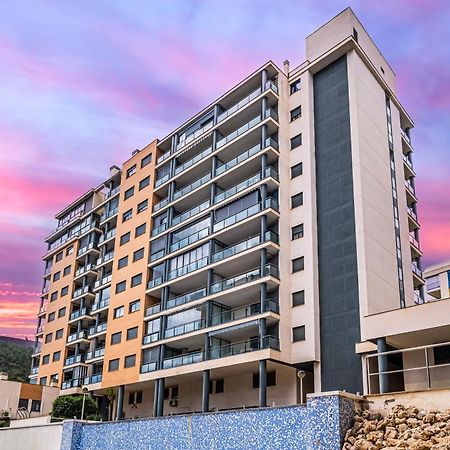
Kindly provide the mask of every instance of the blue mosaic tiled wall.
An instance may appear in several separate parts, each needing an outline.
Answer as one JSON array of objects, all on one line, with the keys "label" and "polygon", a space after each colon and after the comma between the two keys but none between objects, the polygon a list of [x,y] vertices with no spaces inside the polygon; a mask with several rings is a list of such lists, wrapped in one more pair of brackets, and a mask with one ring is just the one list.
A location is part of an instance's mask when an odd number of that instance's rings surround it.
[{"label": "blue mosaic tiled wall", "polygon": [[260,449],[339,450],[344,433],[351,423],[354,413],[354,404],[352,400],[338,395],[331,395],[311,398],[306,406],[256,409],[184,416],[169,417],[86,424],[75,421],[64,422],[61,450],[106,450],[185,449],[199,450],[222,449],[234,449],[251,450]]}]

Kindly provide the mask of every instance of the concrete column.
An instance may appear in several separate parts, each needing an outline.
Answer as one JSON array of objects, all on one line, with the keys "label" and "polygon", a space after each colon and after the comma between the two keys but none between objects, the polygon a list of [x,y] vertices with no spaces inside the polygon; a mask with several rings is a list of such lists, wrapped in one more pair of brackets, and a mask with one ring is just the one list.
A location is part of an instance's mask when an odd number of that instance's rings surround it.
[{"label": "concrete column", "polygon": [[157,379],[155,380],[154,393],[153,412],[153,417],[157,417],[158,415],[158,403],[159,385],[159,379]]},{"label": "concrete column", "polygon": [[216,194],[217,188],[217,186],[215,182],[214,182],[212,183],[211,184],[210,197],[210,201],[211,205],[214,204],[214,198]]},{"label": "concrete column", "polygon": [[169,183],[168,189],[168,193],[169,201],[172,201],[173,199],[173,195],[175,191],[176,188],[174,180]]},{"label": "concrete column", "polygon": [[213,132],[212,137],[212,147],[213,151],[216,150],[218,138],[218,131],[216,128]]},{"label": "concrete column", "polygon": [[260,189],[261,195],[262,208],[264,209],[266,206],[266,200],[268,195],[267,192],[267,184],[262,184]]},{"label": "concrete column", "polygon": [[172,219],[174,214],[174,210],[173,206],[172,206],[168,208],[167,213],[167,227],[169,228],[171,225]]},{"label": "concrete column", "polygon": [[206,320],[206,325],[207,327],[211,326],[212,305],[211,302],[211,301],[207,301],[205,306],[206,308],[205,316]]},{"label": "concrete column", "polygon": [[260,250],[260,273],[262,277],[264,275],[264,271],[267,264],[267,249],[265,248]]},{"label": "concrete column", "polygon": [[167,302],[169,298],[169,288],[170,287],[166,286],[162,288],[161,303],[161,310],[165,310],[167,306]]},{"label": "concrete column", "polygon": [[265,307],[265,302],[267,298],[267,283],[261,283],[260,286],[260,310],[261,312],[265,312],[266,306]]},{"label": "concrete column", "polygon": [[172,154],[175,151],[177,143],[178,137],[176,134],[172,136],[171,141],[171,150],[170,150]]},{"label": "concrete column", "polygon": [[212,177],[215,177],[218,164],[218,156],[216,155],[214,155],[212,159],[212,167],[211,174],[212,172]]},{"label": "concrete column", "polygon": [[123,411],[124,391],[124,385],[120,385],[118,389],[117,402],[117,411],[116,420],[120,420],[123,419]]},{"label": "concrete column", "polygon": [[266,407],[267,405],[267,367],[266,360],[260,360],[259,363],[259,407]]},{"label": "concrete column", "polygon": [[260,347],[261,349],[264,348],[264,337],[265,337],[267,333],[266,320],[265,318],[259,320],[259,326],[258,324],[259,330],[259,335]]},{"label": "concrete column", "polygon": [[268,70],[264,69],[261,74],[261,87],[262,91],[264,91],[266,82],[267,82],[267,71]]},{"label": "concrete column", "polygon": [[265,236],[267,231],[267,215],[262,215],[260,221],[260,241],[262,244],[265,240]]},{"label": "concrete column", "polygon": [[263,179],[265,176],[266,169],[268,165],[267,160],[267,153],[264,153],[261,157],[261,175]]},{"label": "concrete column", "polygon": [[211,291],[211,286],[213,283],[214,276],[214,272],[213,269],[208,269],[207,276],[207,283],[206,290],[207,295],[210,295]]},{"label": "concrete column", "polygon": [[162,369],[163,365],[163,361],[165,357],[165,344],[161,344],[159,348],[158,368],[161,369]]},{"label": "concrete column", "polygon": [[267,126],[265,123],[261,128],[261,148],[265,148],[266,147],[265,142],[267,138]]},{"label": "concrete column", "polygon": [[202,412],[208,412],[209,410],[209,401],[210,379],[210,371],[208,370],[204,370],[203,373],[202,395]]},{"label": "concrete column", "polygon": [[204,359],[205,361],[209,359],[209,338],[208,333],[205,334],[204,343]]},{"label": "concrete column", "polygon": [[263,97],[262,100],[262,108],[261,112],[262,116],[262,120],[264,120],[265,116],[265,112],[267,108],[267,97]]},{"label": "concrete column", "polygon": [[165,315],[160,317],[160,330],[159,335],[161,340],[164,339],[165,331],[167,327],[167,316]]},{"label": "concrete column", "polygon": [[[389,374],[381,373],[388,371],[388,359],[387,355],[378,355],[379,387],[380,394],[387,393],[389,392]],[[386,338],[377,338],[377,349],[378,353],[382,353],[388,351],[386,342]]]},{"label": "concrete column", "polygon": [[214,117],[213,121],[214,125],[217,124],[217,120],[219,113],[219,105],[216,104],[214,107]]},{"label": "concrete column", "polygon": [[165,380],[166,379],[163,378],[159,379],[158,391],[157,412],[157,417],[163,416],[164,412],[164,396],[165,384]]}]

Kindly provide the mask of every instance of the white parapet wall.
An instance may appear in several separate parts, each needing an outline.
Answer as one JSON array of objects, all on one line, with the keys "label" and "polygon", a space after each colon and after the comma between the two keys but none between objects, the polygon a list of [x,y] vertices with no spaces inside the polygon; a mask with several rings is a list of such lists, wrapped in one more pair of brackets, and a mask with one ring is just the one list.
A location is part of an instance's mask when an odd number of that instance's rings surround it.
[{"label": "white parapet wall", "polygon": [[62,423],[54,423],[53,424],[26,426],[16,426],[8,428],[0,428],[0,449],[15,450],[60,450],[62,433]]}]

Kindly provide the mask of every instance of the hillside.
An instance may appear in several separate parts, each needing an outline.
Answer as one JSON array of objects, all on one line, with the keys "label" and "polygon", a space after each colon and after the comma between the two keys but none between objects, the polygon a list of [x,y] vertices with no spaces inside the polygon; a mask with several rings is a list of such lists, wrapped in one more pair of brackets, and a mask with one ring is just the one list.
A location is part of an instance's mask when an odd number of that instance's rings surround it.
[{"label": "hillside", "polygon": [[16,381],[28,381],[28,377],[31,363],[31,356],[33,347],[33,343],[30,341],[6,337],[0,337],[0,372],[8,372],[9,380]]}]

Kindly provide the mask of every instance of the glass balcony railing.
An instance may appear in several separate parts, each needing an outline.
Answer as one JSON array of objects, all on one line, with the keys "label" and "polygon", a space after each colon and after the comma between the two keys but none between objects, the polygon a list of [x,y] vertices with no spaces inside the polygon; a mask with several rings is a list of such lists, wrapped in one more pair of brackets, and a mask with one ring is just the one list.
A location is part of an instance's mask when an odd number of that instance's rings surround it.
[{"label": "glass balcony railing", "polygon": [[112,217],[118,214],[118,207],[116,207],[111,210],[101,215],[100,220],[100,222],[103,222]]},{"label": "glass balcony railing", "polygon": [[173,196],[173,200],[176,200],[186,195],[192,191],[203,185],[209,181],[212,177],[211,173],[207,173],[207,174],[188,185],[180,189],[175,191]]},{"label": "glass balcony railing", "polygon": [[74,355],[69,357],[65,359],[64,364],[64,366],[67,366],[75,364],[84,362],[84,355],[80,354],[78,355]]},{"label": "glass balcony railing", "polygon": [[205,126],[186,136],[186,138],[182,140],[178,143],[176,147],[177,151],[188,144],[196,139],[201,136],[208,131],[213,128],[214,124],[212,120],[211,122],[207,123]]},{"label": "glass balcony railing", "polygon": [[189,245],[198,241],[204,238],[209,235],[209,227],[206,227],[201,230],[186,237],[170,245],[170,252],[174,252]]},{"label": "glass balcony railing", "polygon": [[401,129],[401,134],[404,139],[411,145],[411,141],[408,135],[402,130]]},{"label": "glass balcony railing", "polygon": [[159,331],[144,335],[143,340],[143,345],[150,344],[155,342],[159,340]]},{"label": "glass balcony railing", "polygon": [[153,211],[156,212],[163,208],[164,207],[169,204],[170,200],[169,197],[165,197],[165,198],[160,201],[160,202],[155,204],[153,207]]},{"label": "glass balcony railing", "polygon": [[151,235],[152,237],[156,236],[164,231],[168,228],[168,226],[167,222],[163,222],[162,224],[152,229]]},{"label": "glass balcony railing", "polygon": [[102,348],[98,348],[92,351],[88,351],[86,354],[85,360],[87,361],[98,358],[103,357],[105,353],[105,349],[103,346]]},{"label": "glass balcony railing", "polygon": [[230,257],[234,255],[260,245],[261,243],[270,241],[279,244],[279,238],[278,234],[272,231],[267,231],[265,235],[263,240],[261,240],[261,235],[257,235],[239,243],[223,249],[212,254],[211,258],[211,262],[214,263]]},{"label": "glass balcony railing", "polygon": [[108,240],[116,236],[116,228],[113,229],[102,235],[99,239],[99,245]]},{"label": "glass balcony railing", "polygon": [[177,175],[195,164],[205,158],[213,152],[213,150],[212,146],[211,146],[199,153],[193,157],[175,168],[175,175]]},{"label": "glass balcony railing", "polygon": [[215,172],[216,176],[217,176],[234,167],[240,163],[248,159],[258,153],[261,149],[261,145],[258,144],[253,147],[227,162],[222,164],[217,167]]},{"label": "glass balcony railing", "polygon": [[168,300],[167,301],[166,305],[166,309],[168,309],[181,305],[200,299],[206,296],[206,288],[202,288],[197,290],[196,290],[185,294],[174,297]]},{"label": "glass balcony railing", "polygon": [[112,274],[108,274],[110,275],[105,276],[99,280],[96,281],[94,285],[94,288],[98,288],[107,284],[111,283],[112,279]]},{"label": "glass balcony railing", "polygon": [[408,156],[404,155],[403,154],[403,159],[406,164],[410,169],[414,171],[413,164],[411,160],[410,160]]},{"label": "glass balcony railing", "polygon": [[419,242],[415,237],[410,234],[409,237],[410,243],[418,249],[420,250],[421,246],[420,248],[420,244]]},{"label": "glass balcony railing", "polygon": [[408,214],[416,221],[418,221],[418,217],[416,213],[412,208],[408,207]]},{"label": "glass balcony railing", "polygon": [[171,154],[171,151],[169,150],[160,156],[156,161],[156,165],[158,165],[160,164],[169,158]]},{"label": "glass balcony railing", "polygon": [[273,80],[268,80],[265,84],[265,90],[271,89],[272,90],[277,94],[278,94],[278,87],[275,82],[271,81]]},{"label": "glass balcony railing", "polygon": [[438,275],[430,277],[426,281],[426,290],[428,291],[432,291],[440,288],[440,279],[439,275]]},{"label": "glass balcony railing", "polygon": [[42,346],[42,344],[40,343],[34,347],[33,350],[33,354],[37,354],[41,352]]},{"label": "glass balcony railing", "polygon": [[164,359],[163,362],[163,369],[165,369],[182,366],[199,362],[203,361],[203,351],[197,351],[195,352],[189,353],[182,355]]},{"label": "glass balcony railing", "polygon": [[75,273],[75,277],[78,277],[84,274],[89,271],[94,270],[95,270],[95,265],[91,263],[88,264],[79,268]]},{"label": "glass balcony railing", "polygon": [[204,267],[209,264],[208,263],[209,261],[208,257],[205,257],[200,259],[189,264],[187,264],[174,270],[170,271],[168,275],[168,280],[171,280],[182,276],[199,269]]},{"label": "glass balcony railing", "polygon": [[82,385],[83,379],[79,378],[75,379],[72,379],[62,382],[61,389],[68,389],[76,387],[81,387]]},{"label": "glass balcony railing", "polygon": [[39,370],[39,367],[34,367],[32,368],[31,369],[31,373],[29,374],[33,375],[37,375]]},{"label": "glass balcony railing", "polygon": [[261,87],[260,87],[254,91],[241,100],[236,104],[232,106],[222,113],[218,115],[217,119],[217,123],[221,122],[234,113],[244,107],[261,94]]},{"label": "glass balcony railing", "polygon": [[271,208],[277,211],[279,208],[278,203],[273,197],[268,197],[263,208],[261,203],[258,203],[250,207],[235,214],[230,216],[223,220],[218,222],[213,225],[213,232],[216,232],[228,227],[258,213],[264,209]]},{"label": "glass balcony railing", "polygon": [[96,374],[89,376],[84,377],[84,384],[87,385],[91,384],[100,383],[102,380],[102,373],[98,373],[100,374]]},{"label": "glass balcony railing", "polygon": [[412,272],[418,276],[418,277],[423,278],[423,273],[421,269],[414,263],[412,263]]},{"label": "glass balcony railing", "polygon": [[80,330],[82,331],[69,335],[67,338],[67,342],[69,343],[82,339],[87,339],[87,330]]},{"label": "glass balcony railing", "polygon": [[212,347],[209,351],[210,359],[214,359],[226,357],[259,350],[269,348],[279,350],[279,339],[274,336],[264,336],[262,340],[258,337],[252,338],[247,340],[225,344],[220,346]]},{"label": "glass balcony railing", "polygon": [[151,254],[149,258],[149,261],[152,262],[157,260],[161,258],[166,255],[166,250],[164,249],[162,249],[156,252]]},{"label": "glass balcony railing", "polygon": [[155,189],[157,188],[166,182],[170,179],[170,173],[167,174],[160,178],[155,181]]},{"label": "glass balcony railing", "polygon": [[104,256],[97,259],[96,264],[98,266],[113,259],[114,255],[114,252],[110,252],[104,255]]},{"label": "glass balcony railing", "polygon": [[145,363],[141,365],[141,373],[146,373],[156,371],[157,367],[157,365],[156,361],[151,362]]},{"label": "glass balcony railing", "polygon": [[40,334],[43,333],[44,329],[44,325],[41,325],[37,327],[37,331],[36,334]]},{"label": "glass balcony railing", "polygon": [[88,309],[85,307],[71,313],[70,318],[71,321],[79,318],[80,317],[84,316],[89,314]]},{"label": "glass balcony railing", "polygon": [[89,286],[82,287],[78,289],[73,292],[72,299],[74,299],[83,295],[85,295],[91,293],[92,293],[92,286],[88,285]]},{"label": "glass balcony railing", "polygon": [[405,180],[405,185],[406,189],[410,191],[414,196],[416,195],[415,192],[415,188],[410,181],[411,180]]},{"label": "glass balcony railing", "polygon": [[95,312],[98,310],[105,308],[109,306],[109,299],[105,299],[99,302],[95,302],[91,307],[91,312]]},{"label": "glass balcony railing", "polygon": [[145,309],[145,317],[148,317],[153,315],[161,311],[161,303],[157,303],[157,304],[151,306]]},{"label": "glass balcony railing", "polygon": [[207,209],[210,205],[210,200],[208,200],[194,207],[189,210],[182,213],[174,217],[172,220],[171,226],[174,226],[179,224],[193,216]]},{"label": "glass balcony railing", "polygon": [[88,333],[89,336],[91,336],[95,334],[106,332],[107,328],[107,322],[105,322],[98,325],[90,327]]},{"label": "glass balcony railing", "polygon": [[172,327],[168,328],[164,331],[164,338],[169,338],[185,334],[205,328],[206,324],[205,317],[200,319],[184,323],[177,326]]},{"label": "glass balcony railing", "polygon": [[108,198],[110,198],[114,196],[119,193],[120,189],[120,186],[116,186],[118,187],[114,188],[107,193],[105,197]]},{"label": "glass balcony railing", "polygon": [[97,250],[98,252],[98,242],[91,242],[91,243],[79,249],[77,253],[77,256],[81,256],[87,253],[91,250]]},{"label": "glass balcony railing", "polygon": [[216,282],[211,285],[211,294],[213,294],[239,286],[243,284],[249,283],[257,279],[267,276],[272,276],[279,279],[279,269],[271,264],[267,264],[262,272],[260,268],[254,269],[250,271]]},{"label": "glass balcony railing", "polygon": [[154,278],[149,281],[147,285],[147,289],[151,289],[163,283],[163,276],[159,276],[159,277]]},{"label": "glass balcony railing", "polygon": [[277,122],[278,124],[279,117],[276,111],[271,108],[270,108],[266,110],[264,116],[265,119],[270,118],[274,119],[276,123]]},{"label": "glass balcony railing", "polygon": [[233,140],[246,132],[261,122],[261,116],[256,116],[250,121],[241,127],[229,134],[223,138],[217,141],[217,145],[216,143],[217,148],[220,148]]}]

